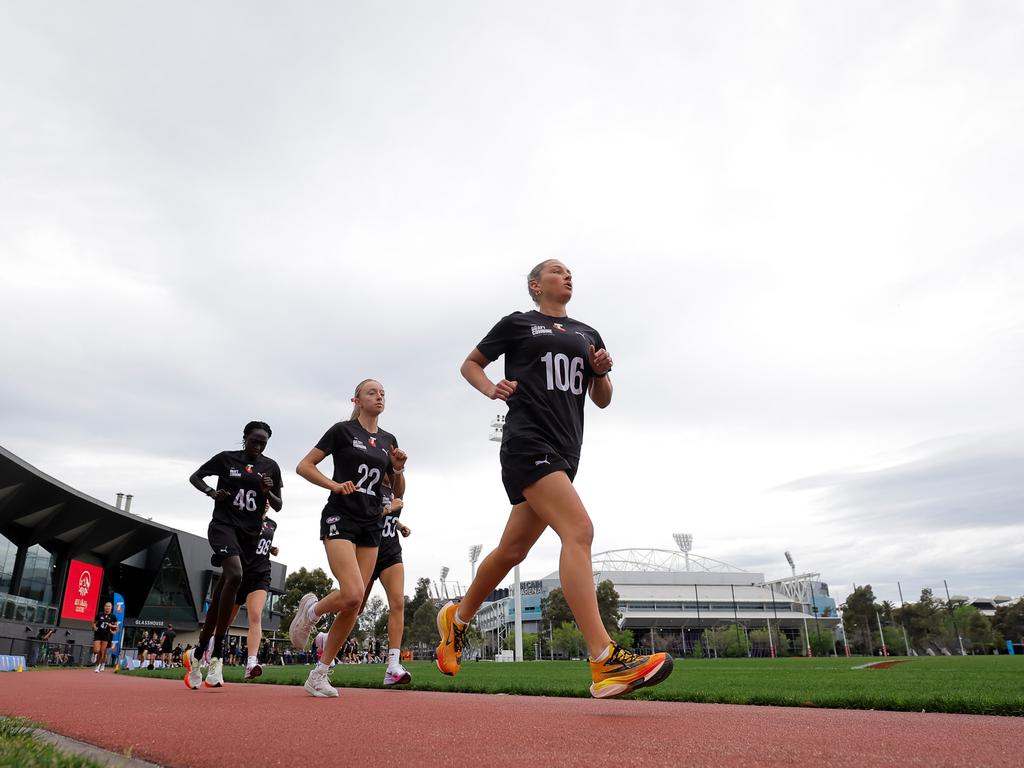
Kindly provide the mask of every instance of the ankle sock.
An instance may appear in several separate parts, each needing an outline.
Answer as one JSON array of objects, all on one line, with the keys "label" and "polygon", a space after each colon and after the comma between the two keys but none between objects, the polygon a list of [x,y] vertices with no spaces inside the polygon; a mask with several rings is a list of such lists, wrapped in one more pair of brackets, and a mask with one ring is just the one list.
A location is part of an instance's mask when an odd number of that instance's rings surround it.
[{"label": "ankle sock", "polygon": [[464,620],[460,617],[458,607],[454,614],[454,619],[455,623],[465,626],[469,624],[469,621]]},{"label": "ankle sock", "polygon": [[318,673],[327,674],[330,670],[330,666],[326,665],[321,662],[317,662],[316,670]]},{"label": "ankle sock", "polygon": [[247,661],[247,665],[246,663],[247,668],[251,668],[258,664],[258,660],[256,656],[248,656]]},{"label": "ankle sock", "polygon": [[605,649],[598,657],[593,659],[593,661],[598,663],[604,661],[610,655],[612,648],[612,644],[609,644]]},{"label": "ankle sock", "polygon": [[393,648],[388,650],[388,670],[391,671],[400,665],[400,649]]},{"label": "ankle sock", "polygon": [[307,612],[307,618],[315,624],[318,618],[319,618],[316,611],[317,602],[313,602],[310,606]]}]

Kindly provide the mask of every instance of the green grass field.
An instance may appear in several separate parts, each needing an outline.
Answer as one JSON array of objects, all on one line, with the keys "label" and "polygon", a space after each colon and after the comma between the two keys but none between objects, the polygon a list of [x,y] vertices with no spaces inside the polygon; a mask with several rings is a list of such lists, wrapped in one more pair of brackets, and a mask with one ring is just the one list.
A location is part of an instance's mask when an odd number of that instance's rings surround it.
[{"label": "green grass field", "polygon": [[34,724],[24,719],[0,717],[0,766],[12,768],[103,768],[102,764],[86,758],[66,754],[55,747],[40,741],[33,735]]},{"label": "green grass field", "polygon": [[[677,660],[672,676],[656,688],[642,690],[630,696],[637,699],[693,702],[960,713],[1024,716],[1024,658],[1004,656],[974,657],[922,657],[882,670],[850,668],[873,660],[864,658]],[[413,662],[405,665],[414,677],[410,689],[417,690],[580,697],[589,697],[589,672],[584,662],[544,662],[513,664],[468,662],[456,678],[442,676],[431,662]],[[384,665],[340,665],[332,673],[331,680],[336,687],[382,687]],[[310,668],[296,667],[266,667],[259,684],[302,685]],[[140,671],[120,674],[181,679],[184,670]],[[225,677],[228,682],[241,682],[242,668],[226,668]]]}]

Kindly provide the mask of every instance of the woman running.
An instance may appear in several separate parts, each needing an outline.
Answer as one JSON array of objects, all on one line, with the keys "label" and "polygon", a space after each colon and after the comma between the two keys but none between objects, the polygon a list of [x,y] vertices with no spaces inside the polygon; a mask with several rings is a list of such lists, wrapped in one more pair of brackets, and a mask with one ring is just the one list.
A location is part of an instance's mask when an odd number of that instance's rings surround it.
[{"label": "woman running", "polygon": [[137,658],[140,668],[146,663],[146,656],[148,652],[149,642],[149,632],[145,630],[137,642],[136,646],[137,650]]},{"label": "woman running", "polygon": [[[402,637],[404,632],[404,569],[400,536],[408,537],[412,531],[398,520],[404,505],[402,498],[396,496],[388,484],[382,488],[384,512],[384,524],[376,561],[372,575],[367,583],[359,613],[364,610],[374,581],[379,579],[385,590],[389,608],[387,633],[388,637],[387,667],[383,686],[388,687],[411,682],[411,675],[400,663]],[[379,654],[379,648],[373,646],[373,656]]]},{"label": "woman running", "polygon": [[270,557],[278,555],[279,549],[272,544],[277,525],[275,521],[264,515],[263,525],[250,568],[246,569],[236,595],[234,608],[229,621],[229,626],[233,623],[242,605],[246,605],[248,621],[247,642],[248,653],[244,680],[253,679],[262,675],[262,667],[259,663],[257,654],[262,638],[262,613],[266,603],[271,579],[271,570]]},{"label": "woman running", "polygon": [[118,623],[113,613],[113,604],[108,600],[104,605],[103,610],[93,621],[94,637],[92,651],[94,664],[96,662],[95,673],[104,671],[109,644],[118,630]]},{"label": "woman running", "polygon": [[[244,447],[242,451],[225,451],[217,454],[199,468],[189,479],[192,485],[215,501],[212,521],[208,530],[208,538],[213,551],[212,564],[223,569],[211,600],[197,646],[182,656],[186,670],[185,685],[196,690],[203,681],[199,662],[209,640],[213,637],[213,646],[205,683],[206,687],[221,687],[223,683],[224,638],[228,630],[237,592],[246,568],[251,568],[262,527],[262,518],[268,503],[277,512],[283,507],[281,472],[276,462],[262,454],[273,432],[265,422],[254,421],[247,424],[243,431]],[[217,490],[212,489],[203,478],[217,475]]]},{"label": "woman running", "polygon": [[[312,483],[331,491],[321,519],[321,535],[331,570],[340,586],[320,601],[314,594],[305,594],[299,602],[289,632],[293,647],[305,649],[314,624],[325,614],[334,613],[335,617],[323,649],[323,658],[334,659],[355,624],[367,585],[374,570],[383,527],[381,484],[387,477],[396,495],[404,495],[405,483],[403,474],[407,456],[398,446],[395,436],[378,427],[378,420],[385,407],[384,387],[377,380],[367,379],[357,385],[353,399],[354,408],[351,420],[334,424],[298,465],[295,472]],[[304,687],[314,697],[336,697],[339,693],[331,686],[328,676],[330,667],[321,659],[310,672]],[[333,478],[328,478],[317,467],[329,455],[333,457]]]},{"label": "woman running", "polygon": [[[672,657],[665,653],[638,656],[612,642],[600,618],[593,580],[591,557],[593,524],[572,483],[577,471],[582,444],[585,394],[601,409],[610,405],[612,360],[598,331],[567,316],[566,308],[573,291],[571,271],[560,261],[551,259],[538,264],[529,274],[526,287],[537,308],[525,313],[515,312],[501,319],[465,360],[460,370],[469,383],[486,397],[508,402],[500,452],[502,480],[513,507],[498,547],[485,557],[463,599],[447,603],[438,613],[437,624],[442,639],[435,654],[440,672],[453,676],[459,671],[465,630],[482,603],[515,566],[521,562],[547,527],[553,528],[562,542],[559,566],[560,584],[589,650],[593,697],[613,697],[663,681],[672,670]],[[505,378],[494,384],[483,369],[503,354],[505,358]]]},{"label": "woman running", "polygon": [[147,669],[152,670],[155,668],[155,664],[159,656],[161,647],[160,638],[156,631],[151,633],[147,650],[147,661],[148,659]]},{"label": "woman running", "polygon": [[169,667],[171,663],[172,659],[174,641],[176,634],[173,625],[169,624],[161,635],[160,642],[160,648],[161,660],[164,667]]}]

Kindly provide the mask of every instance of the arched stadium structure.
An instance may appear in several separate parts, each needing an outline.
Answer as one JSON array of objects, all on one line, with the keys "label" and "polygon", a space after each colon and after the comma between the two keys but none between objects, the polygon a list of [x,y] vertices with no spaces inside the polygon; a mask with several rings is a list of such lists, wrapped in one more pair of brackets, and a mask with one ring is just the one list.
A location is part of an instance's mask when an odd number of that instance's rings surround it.
[{"label": "arched stadium structure", "polygon": [[[806,653],[807,634],[828,633],[841,640],[835,603],[818,573],[795,574],[770,581],[761,573],[751,572],[719,560],[688,552],[655,548],[610,550],[592,555],[595,584],[609,579],[619,595],[620,629],[632,630],[638,650],[667,650],[676,655],[691,654],[698,642],[704,654],[715,655],[716,649],[703,647],[705,630],[735,626],[745,633],[771,628],[775,637],[779,631],[789,640],[790,654]],[[502,646],[503,636],[514,627],[515,613],[511,584],[493,601],[485,604],[477,616],[485,639],[485,653]],[[541,579],[521,582],[524,632],[549,634],[551,628],[542,613],[541,604],[549,592],[561,585],[557,571]],[[748,644],[753,654],[771,654],[766,631],[764,647],[753,641]]]}]

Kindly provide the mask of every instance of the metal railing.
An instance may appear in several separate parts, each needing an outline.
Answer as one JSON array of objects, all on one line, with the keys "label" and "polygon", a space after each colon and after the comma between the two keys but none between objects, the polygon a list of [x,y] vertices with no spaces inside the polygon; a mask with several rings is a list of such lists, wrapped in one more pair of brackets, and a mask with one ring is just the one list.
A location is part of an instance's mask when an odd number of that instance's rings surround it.
[{"label": "metal railing", "polygon": [[25,656],[28,667],[59,666],[81,666],[90,662],[92,646],[56,641],[56,636],[47,641],[26,637],[0,637],[0,655]]}]

